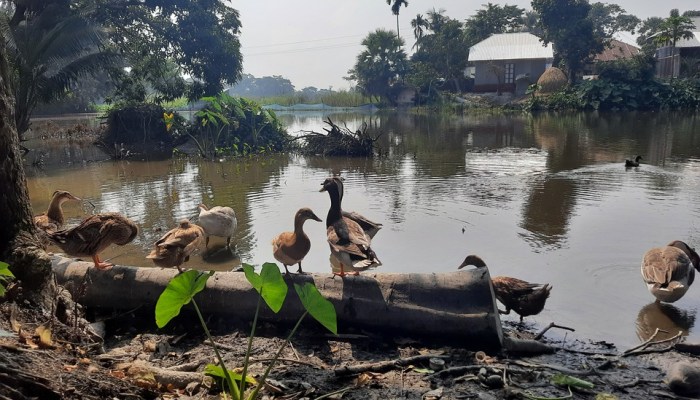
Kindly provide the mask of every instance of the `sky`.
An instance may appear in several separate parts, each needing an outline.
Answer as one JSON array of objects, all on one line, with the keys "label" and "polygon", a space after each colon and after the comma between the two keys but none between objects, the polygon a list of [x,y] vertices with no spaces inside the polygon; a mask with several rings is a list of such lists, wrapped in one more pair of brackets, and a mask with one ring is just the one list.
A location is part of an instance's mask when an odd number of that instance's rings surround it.
[{"label": "sky", "polygon": [[[380,28],[396,31],[396,17],[385,0],[251,0],[233,1],[231,6],[239,11],[242,27],[240,38],[243,58],[243,72],[258,77],[279,75],[290,80],[298,91],[310,85],[320,89],[347,89],[354,84],[343,79],[354,64],[357,56],[363,49],[361,42],[370,33]],[[463,21],[476,13],[489,0],[408,0],[408,7],[402,7],[399,16],[400,36],[406,41],[406,50],[408,54],[415,41],[410,23],[419,13],[425,15],[427,11],[444,9],[447,17]],[[699,0],[619,0],[614,2],[631,14],[643,20],[650,17],[668,17],[670,9],[677,8],[682,13],[688,10],[700,9]],[[518,6],[527,10],[531,9],[530,1],[516,0],[506,2],[492,1],[493,4]]]}]

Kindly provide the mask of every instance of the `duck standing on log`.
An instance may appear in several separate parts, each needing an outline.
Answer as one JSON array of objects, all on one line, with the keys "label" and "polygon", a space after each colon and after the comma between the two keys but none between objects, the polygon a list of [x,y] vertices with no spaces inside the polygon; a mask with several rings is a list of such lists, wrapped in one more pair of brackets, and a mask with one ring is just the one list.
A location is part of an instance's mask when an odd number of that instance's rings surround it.
[{"label": "duck standing on log", "polygon": [[644,254],[641,265],[641,273],[650,293],[656,297],[656,301],[670,303],[679,300],[687,291],[694,280],[695,269],[700,270],[700,258],[694,249],[682,241],[676,240],[665,246],[650,249]]},{"label": "duck standing on log", "polygon": [[72,228],[49,233],[49,239],[64,251],[68,255],[76,257],[91,257],[96,268],[103,270],[110,269],[114,264],[101,261],[98,254],[113,244],[122,246],[131,242],[137,235],[138,229],[135,223],[126,217],[118,213],[102,213],[92,215],[86,218],[77,226]]},{"label": "duck standing on log", "polygon": [[231,207],[221,206],[215,206],[210,209],[209,210],[205,204],[199,204],[200,211],[198,220],[198,224],[204,231],[206,236],[205,243],[205,247],[208,248],[209,238],[210,236],[227,237],[227,248],[229,248],[231,239],[237,227],[237,221],[235,213]]},{"label": "duck standing on log", "polygon": [[625,167],[639,167],[640,163],[639,162],[642,158],[642,156],[638,155],[633,159],[635,160],[626,159],[625,162]]},{"label": "duck standing on log", "polygon": [[[549,296],[552,288],[550,284],[543,284],[531,283],[515,278],[503,276],[499,276],[491,278],[496,298],[506,307],[505,311],[498,310],[501,314],[509,314],[511,310],[515,311],[520,317],[522,323],[524,316],[537,315],[542,311]],[[486,266],[485,262],[479,257],[475,255],[468,255],[458,268],[460,269],[466,266],[471,265],[481,268]]]},{"label": "duck standing on log", "polygon": [[64,218],[62,207],[63,203],[70,201],[81,201],[81,199],[64,190],[57,190],[53,193],[52,198],[46,213],[39,214],[34,217],[34,224],[42,231],[48,233],[57,231],[63,228]]},{"label": "duck standing on log", "polygon": [[180,266],[188,260],[193,251],[199,247],[205,236],[205,232],[202,227],[191,223],[188,219],[184,219],[179,222],[179,226],[169,231],[154,243],[154,248],[146,258],[151,260],[158,266],[164,268],[176,267],[181,273],[183,271]]},{"label": "duck standing on log", "polygon": [[343,214],[341,205],[343,194],[343,184],[340,177],[334,176],[325,180],[322,184],[321,192],[328,192],[331,204],[326,221],[328,241],[332,255],[340,262],[340,273],[334,274],[344,276],[346,267],[353,270],[352,274],[358,275],[360,271],[382,265],[371,247],[371,237],[362,227],[359,223]]},{"label": "duck standing on log", "polygon": [[305,221],[310,219],[321,222],[320,218],[314,214],[312,210],[308,208],[301,208],[296,212],[294,220],[294,232],[283,232],[276,236],[272,242],[274,258],[283,264],[287,275],[289,274],[288,266],[298,264],[298,269],[297,273],[303,273],[301,265],[301,262],[310,250],[311,243],[303,228]]}]

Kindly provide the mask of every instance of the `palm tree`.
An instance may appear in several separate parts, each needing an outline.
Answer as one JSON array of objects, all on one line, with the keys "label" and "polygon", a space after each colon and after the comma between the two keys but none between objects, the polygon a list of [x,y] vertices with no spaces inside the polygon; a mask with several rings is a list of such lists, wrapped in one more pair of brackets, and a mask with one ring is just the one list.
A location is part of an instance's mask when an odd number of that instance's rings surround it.
[{"label": "palm tree", "polygon": [[439,33],[446,22],[448,18],[444,15],[446,11],[443,9],[436,10],[434,7],[432,10],[428,12],[428,27],[431,31],[435,33]]},{"label": "palm tree", "polygon": [[417,14],[415,19],[411,20],[411,25],[414,29],[413,32],[416,39],[416,44],[415,42],[414,47],[418,45],[424,33],[424,28],[428,28],[428,21],[424,18],[422,14]]},{"label": "palm tree", "polygon": [[392,5],[391,9],[393,14],[396,15],[397,21],[397,38],[400,38],[399,27],[399,14],[401,5],[408,6],[408,2],[404,0],[386,0],[387,4],[388,4]]},{"label": "palm tree", "polygon": [[18,133],[21,139],[23,133],[29,129],[31,114],[39,101],[48,102],[60,99],[67,94],[72,85],[79,79],[87,74],[94,74],[106,66],[114,64],[119,59],[117,55],[103,50],[103,45],[107,39],[100,28],[94,25],[78,14],[62,19],[56,23],[52,23],[53,16],[48,13],[42,13],[37,17],[12,26],[6,18],[0,19],[0,28],[3,32],[7,54],[12,71],[12,79],[10,83],[15,96],[15,120]]},{"label": "palm tree", "polygon": [[694,37],[693,30],[695,27],[692,21],[689,17],[679,15],[678,9],[672,9],[669,17],[662,22],[654,39],[655,43],[659,45],[665,45],[669,42],[671,46],[672,64],[671,80],[674,78],[675,72],[675,50],[678,39],[690,39]]}]

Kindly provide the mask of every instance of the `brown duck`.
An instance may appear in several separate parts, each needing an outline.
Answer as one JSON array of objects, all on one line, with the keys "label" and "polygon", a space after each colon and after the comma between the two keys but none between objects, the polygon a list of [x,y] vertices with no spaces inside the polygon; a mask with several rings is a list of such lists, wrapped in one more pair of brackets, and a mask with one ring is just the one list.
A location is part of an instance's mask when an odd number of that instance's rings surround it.
[{"label": "brown duck", "polygon": [[345,268],[351,269],[353,274],[359,274],[359,271],[382,265],[375,253],[371,248],[371,237],[356,221],[343,215],[341,206],[342,198],[342,180],[338,177],[332,177],[326,179],[322,184],[321,192],[328,191],[331,203],[326,222],[327,228],[327,238],[332,254],[340,262],[340,272],[336,275],[345,276]]},{"label": "brown duck", "polygon": [[687,291],[694,280],[695,269],[700,270],[700,257],[692,247],[681,241],[676,240],[663,247],[652,248],[644,254],[641,266],[641,274],[650,292],[659,301],[670,303],[679,300]]},{"label": "brown duck", "polygon": [[64,251],[68,255],[76,257],[91,257],[97,269],[110,269],[114,264],[101,261],[99,257],[100,253],[112,244],[123,245],[130,243],[137,235],[138,229],[135,223],[126,217],[118,213],[104,213],[88,216],[77,227],[49,233],[49,239]]},{"label": "brown duck", "polygon": [[[503,314],[509,314],[511,310],[515,311],[520,317],[521,322],[525,316],[535,315],[540,313],[543,309],[552,287],[548,284],[543,284],[531,283],[515,278],[503,276],[496,276],[491,279],[496,298],[506,307],[505,311],[498,310]],[[481,268],[486,266],[485,262],[479,257],[475,255],[467,256],[458,269],[471,265]]]},{"label": "brown duck", "polygon": [[289,274],[288,266],[298,264],[298,273],[303,273],[301,265],[301,262],[310,250],[311,243],[303,228],[305,221],[310,219],[321,222],[321,219],[315,215],[311,209],[307,208],[301,208],[296,212],[294,220],[294,232],[282,232],[272,240],[273,252],[273,257],[283,264],[287,274]]},{"label": "brown duck", "polygon": [[[383,226],[382,224],[371,220],[358,212],[341,210],[342,216],[350,219],[356,222],[372,240],[374,237]],[[344,178],[337,176],[332,178],[336,180],[336,186],[337,184],[341,203],[344,196]],[[330,216],[331,212],[330,209],[327,218],[327,226],[328,224],[328,219]]]},{"label": "brown duck", "polygon": [[63,228],[64,218],[62,207],[63,203],[70,201],[81,201],[81,199],[64,190],[56,190],[53,194],[47,212],[34,216],[34,223],[39,229],[45,232],[55,232]]},{"label": "brown duck", "polygon": [[169,231],[154,243],[154,248],[146,258],[152,260],[157,266],[165,268],[175,267],[182,273],[181,265],[188,260],[193,251],[199,247],[204,239],[205,235],[203,228],[190,222],[188,219],[184,219],[179,222],[179,226]]}]

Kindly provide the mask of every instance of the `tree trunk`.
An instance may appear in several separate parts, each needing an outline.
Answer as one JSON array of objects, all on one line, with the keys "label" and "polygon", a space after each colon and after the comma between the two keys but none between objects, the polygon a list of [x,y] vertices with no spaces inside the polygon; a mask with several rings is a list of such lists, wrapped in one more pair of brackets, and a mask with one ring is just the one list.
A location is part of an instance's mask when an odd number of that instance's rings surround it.
[{"label": "tree trunk", "polygon": [[[334,277],[328,274],[292,274],[285,277],[289,290],[282,309],[275,315],[266,305],[260,309],[260,319],[281,325],[292,326],[304,311],[294,288],[294,284],[313,283],[325,298],[334,304],[340,333],[346,333],[362,329],[369,332],[429,339],[436,342],[457,343],[468,348],[482,350],[499,350],[504,337],[487,267],[444,273],[404,274],[384,274],[365,272],[358,276]],[[88,308],[112,311],[142,309],[146,318],[153,319],[156,301],[168,283],[178,272],[173,269],[147,268],[116,266],[108,271],[97,271],[90,262],[76,261],[62,257],[54,257],[54,270],[58,282],[68,287],[85,287],[79,301]],[[230,320],[251,321],[258,302],[258,295],[248,282],[243,272],[220,272],[209,279],[205,289],[195,297],[201,312]],[[183,311],[190,310],[192,306],[186,306]]]},{"label": "tree trunk", "polygon": [[51,301],[49,291],[44,291],[54,283],[49,279],[51,275],[51,266],[49,257],[43,250],[37,236],[30,205],[25,174],[19,144],[19,137],[15,126],[13,98],[11,94],[9,78],[10,74],[4,47],[0,46],[0,171],[0,225],[0,260],[10,263],[12,271],[21,282],[27,297],[42,305],[48,305],[47,301]]}]

